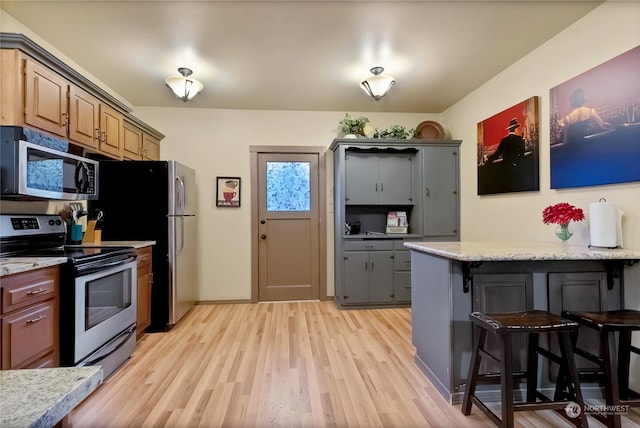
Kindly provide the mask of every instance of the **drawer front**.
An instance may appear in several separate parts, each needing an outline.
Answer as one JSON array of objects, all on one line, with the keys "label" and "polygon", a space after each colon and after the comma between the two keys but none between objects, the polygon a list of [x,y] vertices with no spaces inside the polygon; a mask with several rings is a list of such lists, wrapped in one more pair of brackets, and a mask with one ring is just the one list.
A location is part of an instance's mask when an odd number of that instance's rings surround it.
[{"label": "drawer front", "polygon": [[394,272],[394,300],[397,302],[411,302],[411,272]]},{"label": "drawer front", "polygon": [[410,251],[394,251],[394,271],[407,271],[411,269],[411,255]]},{"label": "drawer front", "polygon": [[344,246],[345,251],[371,251],[388,250],[392,250],[393,246],[393,240],[347,240],[344,242],[345,248]]},{"label": "drawer front", "polygon": [[2,313],[5,314],[17,309],[23,308],[32,304],[47,300],[57,295],[58,279],[58,266],[4,277],[2,281]]},{"label": "drawer front", "polygon": [[[3,356],[2,369],[22,368],[26,364],[51,352],[55,349],[57,323],[55,313],[55,301],[49,301],[12,314],[3,318],[2,323]],[[3,353],[6,348],[9,352]]]}]

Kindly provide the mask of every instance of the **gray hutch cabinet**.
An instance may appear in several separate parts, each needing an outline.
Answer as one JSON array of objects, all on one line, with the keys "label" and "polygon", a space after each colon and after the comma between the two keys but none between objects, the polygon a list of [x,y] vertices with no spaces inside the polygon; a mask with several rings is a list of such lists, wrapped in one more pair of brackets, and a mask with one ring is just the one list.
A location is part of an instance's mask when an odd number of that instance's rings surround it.
[{"label": "gray hutch cabinet", "polygon": [[[446,140],[362,139],[335,139],[329,148],[333,151],[334,174],[335,270],[335,300],[339,308],[353,308],[399,306],[409,306],[411,302],[411,260],[409,250],[402,245],[406,241],[457,241],[460,235],[459,194],[459,149],[461,141]],[[408,225],[407,233],[386,233],[387,213],[406,212]]]}]

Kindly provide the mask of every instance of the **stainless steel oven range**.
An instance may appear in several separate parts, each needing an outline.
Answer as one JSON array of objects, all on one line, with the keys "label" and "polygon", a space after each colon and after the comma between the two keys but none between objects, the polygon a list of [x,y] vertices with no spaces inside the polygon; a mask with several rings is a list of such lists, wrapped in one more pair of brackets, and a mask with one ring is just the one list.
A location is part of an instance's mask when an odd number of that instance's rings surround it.
[{"label": "stainless steel oven range", "polygon": [[31,215],[1,214],[0,219],[0,256],[66,256],[68,261],[61,266],[60,291],[60,362],[62,366],[102,365],[105,378],[127,360],[135,349],[135,343],[137,280],[136,251],[129,247],[100,247],[64,246],[65,226],[58,215]]}]

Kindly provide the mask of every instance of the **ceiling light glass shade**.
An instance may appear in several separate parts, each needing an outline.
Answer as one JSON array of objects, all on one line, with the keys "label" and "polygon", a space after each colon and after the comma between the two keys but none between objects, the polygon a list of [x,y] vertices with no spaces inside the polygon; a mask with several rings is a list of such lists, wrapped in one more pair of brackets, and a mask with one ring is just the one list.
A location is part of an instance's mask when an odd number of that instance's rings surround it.
[{"label": "ceiling light glass shade", "polygon": [[192,73],[192,70],[185,68],[179,68],[178,70],[183,76],[178,76],[168,77],[166,80],[166,84],[173,92],[176,96],[185,102],[193,99],[203,88],[203,84],[197,80],[189,77]]},{"label": "ceiling light glass shade", "polygon": [[362,81],[360,85],[366,93],[377,101],[384,96],[395,83],[395,79],[393,77],[380,74],[384,71],[384,67],[375,67],[370,70],[373,75],[374,75]]}]

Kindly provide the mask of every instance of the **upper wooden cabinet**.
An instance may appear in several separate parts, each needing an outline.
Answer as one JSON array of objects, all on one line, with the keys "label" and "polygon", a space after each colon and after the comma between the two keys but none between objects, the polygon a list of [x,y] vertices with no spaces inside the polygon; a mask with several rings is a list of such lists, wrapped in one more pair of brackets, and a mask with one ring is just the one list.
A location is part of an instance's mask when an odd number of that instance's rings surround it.
[{"label": "upper wooden cabinet", "polygon": [[[129,108],[75,71],[23,35],[8,33],[0,33],[0,41],[3,47],[0,51],[0,125],[32,127],[63,139],[88,151],[116,159],[159,159],[159,142],[164,136],[130,114]],[[139,132],[138,141],[132,142],[130,133],[125,128],[125,119]]]},{"label": "upper wooden cabinet", "polygon": [[122,159],[123,153],[124,139],[123,128],[124,118],[122,114],[107,105],[101,104],[100,107],[99,117],[100,131],[100,141],[99,145],[101,153],[110,155],[115,158]]},{"label": "upper wooden cabinet", "polygon": [[24,110],[25,114],[24,119],[25,123],[50,132],[58,136],[67,137],[67,126],[69,119],[69,113],[67,97],[69,82],[64,79],[49,69],[29,59],[24,59]]},{"label": "upper wooden cabinet", "polygon": [[99,123],[100,103],[97,99],[85,91],[72,85],[69,91],[69,138],[74,141],[86,147],[97,150],[100,150],[100,136],[101,136]]},{"label": "upper wooden cabinet", "polygon": [[124,137],[123,158],[130,160],[159,160],[159,148],[160,140],[157,138],[145,132],[135,125],[125,120],[124,125]]}]

